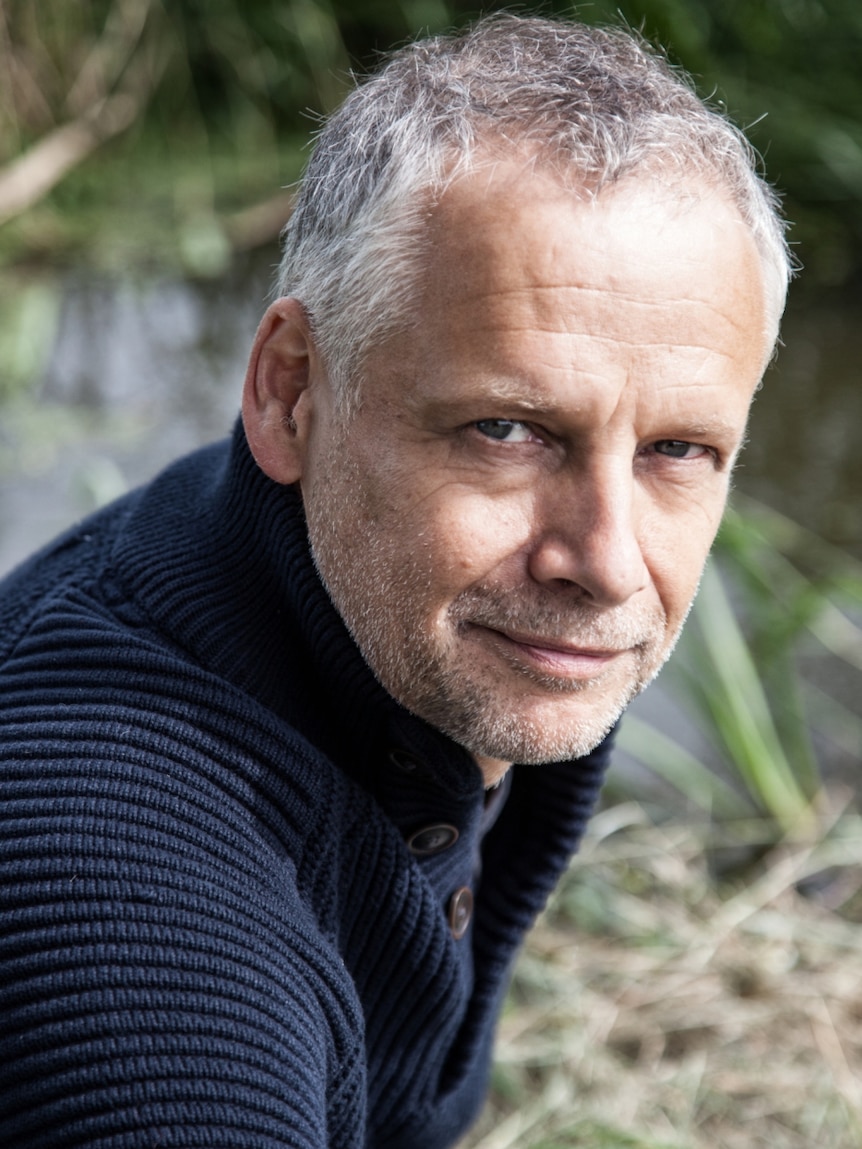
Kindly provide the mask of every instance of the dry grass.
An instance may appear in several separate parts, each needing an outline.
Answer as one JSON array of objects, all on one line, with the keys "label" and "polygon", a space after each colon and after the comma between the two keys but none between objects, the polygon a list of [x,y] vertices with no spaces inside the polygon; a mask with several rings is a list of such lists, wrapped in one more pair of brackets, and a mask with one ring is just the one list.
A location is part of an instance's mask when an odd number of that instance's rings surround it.
[{"label": "dry grass", "polygon": [[[594,821],[588,841],[522,954],[499,1033],[493,1090],[480,1124],[461,1149],[544,1149],[579,1145],[595,1149],[856,1149],[862,1145],[862,934],[859,891],[862,886],[862,819],[845,811],[815,843],[784,844],[748,867],[745,881],[721,882],[710,869],[727,860],[726,842],[719,851],[706,828],[683,823],[652,825],[639,805],[629,804],[608,809]],[[758,826],[734,827],[752,843]]]}]

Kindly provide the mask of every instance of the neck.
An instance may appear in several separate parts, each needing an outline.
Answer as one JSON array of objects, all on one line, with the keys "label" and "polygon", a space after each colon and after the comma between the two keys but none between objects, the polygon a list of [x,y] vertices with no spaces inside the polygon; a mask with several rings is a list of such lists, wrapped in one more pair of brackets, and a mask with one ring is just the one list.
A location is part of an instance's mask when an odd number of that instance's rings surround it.
[{"label": "neck", "polygon": [[480,755],[473,755],[482,773],[486,789],[494,787],[501,781],[512,765],[510,762],[487,757]]}]

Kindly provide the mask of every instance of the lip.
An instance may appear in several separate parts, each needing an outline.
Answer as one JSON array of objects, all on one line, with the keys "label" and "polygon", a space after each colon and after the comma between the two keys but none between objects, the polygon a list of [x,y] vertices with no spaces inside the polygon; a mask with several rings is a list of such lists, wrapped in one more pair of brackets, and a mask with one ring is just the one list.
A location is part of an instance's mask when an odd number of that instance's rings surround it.
[{"label": "lip", "polygon": [[629,652],[628,648],[614,648],[592,647],[550,639],[507,632],[488,627],[479,627],[494,639],[503,643],[510,652],[547,673],[569,678],[592,678],[615,660]]}]

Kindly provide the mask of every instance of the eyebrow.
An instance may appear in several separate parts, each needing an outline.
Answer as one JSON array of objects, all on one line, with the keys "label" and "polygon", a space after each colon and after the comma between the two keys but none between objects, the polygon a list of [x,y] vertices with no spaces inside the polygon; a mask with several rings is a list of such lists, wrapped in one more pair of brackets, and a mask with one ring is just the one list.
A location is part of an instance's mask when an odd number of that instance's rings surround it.
[{"label": "eyebrow", "polygon": [[741,443],[745,440],[746,429],[743,425],[741,437],[737,426],[721,416],[717,416],[693,421],[680,422],[676,433],[680,438],[691,439],[710,439],[726,437],[739,438]]},{"label": "eyebrow", "polygon": [[446,395],[430,392],[417,396],[421,405],[432,411],[447,410],[477,406],[487,403],[506,403],[525,413],[532,412],[535,416],[548,415],[561,415],[566,407],[558,402],[545,402],[542,396],[536,396],[536,386],[518,378],[494,377],[483,379],[475,391],[461,392]]},{"label": "eyebrow", "polygon": [[[487,381],[480,391],[449,396],[427,395],[420,401],[422,406],[433,414],[481,407],[485,404],[501,403],[508,406],[512,415],[526,420],[548,418],[566,421],[571,412],[571,406],[557,402],[544,402],[542,396],[535,396],[535,388],[518,379],[498,378]],[[690,440],[721,438],[731,438],[743,444],[747,433],[744,426],[741,437],[737,424],[719,414],[700,417],[675,416],[671,410],[666,416],[668,424],[675,427],[673,437]]]}]

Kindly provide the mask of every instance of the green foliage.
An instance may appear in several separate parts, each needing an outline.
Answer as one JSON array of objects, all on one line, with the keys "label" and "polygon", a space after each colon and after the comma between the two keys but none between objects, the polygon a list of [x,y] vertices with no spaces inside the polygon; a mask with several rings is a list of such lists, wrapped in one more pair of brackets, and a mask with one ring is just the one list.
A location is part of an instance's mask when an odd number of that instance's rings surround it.
[{"label": "green foliage", "polygon": [[[299,174],[303,145],[319,115],[331,109],[348,89],[350,70],[361,72],[374,64],[378,53],[419,33],[460,25],[477,15],[481,6],[461,0],[352,0],[145,0],[8,0],[0,27],[0,165],[61,126],[89,115],[111,95],[126,95],[137,107],[132,124],[74,171],[25,219],[5,225],[0,234],[0,258],[67,250],[71,258],[108,262],[118,229],[147,239],[120,241],[125,261],[182,262],[183,245],[176,240],[186,227],[231,235],[223,216],[270,195]],[[537,9],[597,22],[626,22],[668,47],[672,59],[694,73],[701,92],[721,99],[765,155],[770,178],[786,193],[794,241],[811,280],[841,283],[853,275],[862,258],[862,9],[852,0],[593,0],[588,4],[544,0]],[[111,214],[127,220],[125,228],[105,226]],[[513,6],[492,0],[482,11]],[[67,222],[78,213],[84,224],[76,229]],[[211,250],[203,263],[219,268]]]},{"label": "green foliage", "polygon": [[[113,270],[123,267],[180,268],[195,274],[220,274],[235,247],[257,242],[233,235],[231,214],[272,197],[298,177],[304,158],[303,149],[319,118],[339,103],[350,86],[352,69],[364,69],[379,52],[426,29],[448,26],[452,15],[444,0],[404,0],[396,5],[378,0],[359,5],[343,0],[259,0],[247,5],[235,0],[82,0],[62,5],[53,0],[11,0],[0,21],[0,189],[7,166],[45,140],[70,152],[69,163],[25,212],[16,211],[6,224],[0,190],[0,261],[43,260],[88,263]],[[104,141],[79,155],[62,130],[69,124],[93,132]],[[117,132],[106,106],[130,121]],[[262,239],[275,239],[277,217]]]},{"label": "green foliage", "polygon": [[826,659],[852,673],[862,669],[862,565],[784,517],[751,500],[740,500],[743,508],[729,512],[719,538],[715,563],[707,570],[692,616],[670,671],[699,721],[706,742],[715,752],[717,760],[703,763],[673,740],[636,719],[623,722],[621,746],[672,784],[690,801],[721,819],[758,813],[773,818],[776,835],[809,833],[816,825],[822,781],[812,735],[820,735],[826,746],[858,762],[862,756],[862,719],[817,683]]}]

